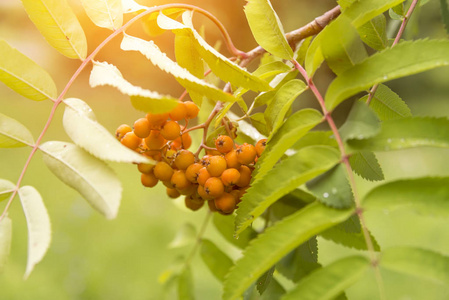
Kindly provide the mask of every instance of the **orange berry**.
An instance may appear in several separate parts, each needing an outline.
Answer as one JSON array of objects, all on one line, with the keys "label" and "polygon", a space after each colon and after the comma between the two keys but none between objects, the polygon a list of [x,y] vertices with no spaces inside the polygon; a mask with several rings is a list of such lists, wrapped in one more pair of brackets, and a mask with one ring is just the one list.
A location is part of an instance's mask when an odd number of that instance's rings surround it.
[{"label": "orange berry", "polygon": [[171,145],[171,148],[178,150],[183,149],[187,149],[191,147],[192,141],[190,134],[188,132],[183,134],[182,135],[174,140]]},{"label": "orange berry", "polygon": [[217,149],[220,153],[227,153],[231,151],[233,149],[234,145],[234,141],[228,136],[224,135],[220,135],[215,141],[215,145]]},{"label": "orange berry", "polygon": [[166,141],[159,131],[155,130],[151,130],[150,134],[145,138],[145,143],[150,150],[156,150],[160,149],[165,145]]},{"label": "orange berry", "polygon": [[246,143],[242,145],[236,150],[237,154],[237,158],[238,162],[244,165],[248,165],[254,162],[255,158],[256,158],[257,154],[256,150],[254,146]]},{"label": "orange berry", "polygon": [[217,210],[216,206],[215,205],[214,200],[208,200],[207,203],[208,201],[208,206],[211,212],[216,212]]},{"label": "orange berry", "polygon": [[196,211],[201,208],[204,204],[204,201],[201,199],[192,195],[190,195],[185,197],[185,203],[186,207],[192,210],[192,211]]},{"label": "orange berry", "polygon": [[170,181],[174,172],[172,168],[165,162],[163,161],[161,161],[157,163],[153,170],[155,177],[162,181]]},{"label": "orange berry", "polygon": [[241,164],[238,162],[237,158],[237,154],[236,150],[233,149],[225,155],[225,158],[227,165],[228,168],[233,168],[237,169],[240,168]]},{"label": "orange berry", "polygon": [[222,173],[221,178],[222,181],[225,186],[229,186],[234,185],[238,182],[240,178],[240,174],[238,170],[234,168],[229,168],[231,169],[227,169]]},{"label": "orange berry", "polygon": [[188,188],[192,183],[188,180],[187,179],[184,171],[179,170],[175,170],[172,176],[170,181],[174,187],[178,189],[179,190],[183,190]]},{"label": "orange berry", "polygon": [[215,198],[214,203],[216,208],[221,211],[225,213],[231,213],[235,210],[236,201],[233,195],[228,193],[224,193],[219,197]]},{"label": "orange berry", "polygon": [[194,102],[190,101],[185,101],[187,102],[184,102],[186,110],[186,118],[188,119],[192,119],[196,118],[199,112],[199,108],[198,107]]},{"label": "orange berry", "polygon": [[174,189],[175,188],[170,181],[162,181],[163,185],[168,188]]},{"label": "orange berry", "polygon": [[154,170],[155,165],[153,164],[140,163],[139,162],[138,167],[139,172],[147,174],[152,173],[153,168]]},{"label": "orange berry", "polygon": [[202,167],[198,172],[197,181],[199,184],[204,186],[206,182],[211,176],[210,174],[205,167]]},{"label": "orange berry", "polygon": [[224,154],[216,150],[213,150],[207,149],[206,152],[207,155],[214,156],[219,156]]},{"label": "orange berry", "polygon": [[174,108],[169,112],[169,116],[173,121],[177,121],[185,119],[187,114],[187,108],[184,102],[178,102],[177,106]]},{"label": "orange berry", "polygon": [[142,139],[135,135],[135,133],[131,131],[126,133],[121,140],[121,142],[122,144],[130,149],[135,150],[138,148],[142,141]]},{"label": "orange berry", "polygon": [[214,198],[212,197],[208,194],[206,192],[203,186],[202,185],[198,185],[197,192],[202,199],[207,200],[211,200]]},{"label": "orange berry", "polygon": [[267,140],[268,139],[262,139],[260,140],[256,143],[255,148],[257,153],[257,157],[258,156],[260,157],[266,146]]},{"label": "orange berry", "polygon": [[180,134],[181,129],[179,124],[177,122],[173,121],[170,121],[166,122],[161,131],[161,133],[164,138],[168,140],[174,140],[179,137],[181,133]]},{"label": "orange berry", "polygon": [[220,176],[227,167],[226,160],[221,156],[214,156],[210,157],[208,166],[206,167],[208,172],[212,175],[211,176],[217,177]]},{"label": "orange berry", "polygon": [[177,168],[181,170],[185,170],[191,165],[193,165],[195,161],[195,157],[193,153],[187,150],[180,150],[177,154],[175,158],[174,163]]},{"label": "orange berry", "polygon": [[201,164],[197,163],[192,163],[194,164],[189,165],[187,169],[186,170],[186,176],[189,181],[193,183],[197,183],[199,181],[197,181],[199,174],[200,169],[203,168]]},{"label": "orange berry", "polygon": [[222,182],[219,178],[215,177],[211,177],[205,182],[204,187],[205,192],[210,196],[214,198],[220,197],[224,192],[224,186]]},{"label": "orange berry", "polygon": [[153,173],[149,173],[149,174],[142,173],[141,176],[141,182],[143,186],[148,187],[153,187],[157,185],[158,181],[158,180]]},{"label": "orange berry", "polygon": [[206,167],[208,166],[210,161],[211,155],[205,155],[201,158],[200,162],[202,166]]},{"label": "orange berry", "polygon": [[251,169],[246,166],[241,166],[239,169],[240,177],[236,184],[239,187],[245,187],[249,185],[251,180],[251,173],[252,173]]},{"label": "orange berry", "polygon": [[178,191],[179,191],[181,195],[192,195],[196,193],[197,191],[197,185],[195,184],[190,184],[187,188],[183,189],[178,189]]},{"label": "orange berry", "polygon": [[146,119],[148,120],[150,128],[153,129],[160,130],[167,120],[169,116],[169,114],[168,113],[156,114],[149,113],[146,115]]},{"label": "orange berry", "polygon": [[136,120],[133,126],[134,129],[133,130],[136,135],[141,138],[145,138],[149,135],[151,130],[150,127],[149,121],[145,118],[141,118],[137,120]]},{"label": "orange berry", "polygon": [[119,126],[116,131],[116,137],[119,141],[123,138],[125,134],[132,131],[132,129],[129,125],[123,124]]},{"label": "orange berry", "polygon": [[169,197],[175,199],[179,197],[180,195],[179,191],[178,191],[174,188],[168,188],[167,187],[166,192],[168,196]]}]

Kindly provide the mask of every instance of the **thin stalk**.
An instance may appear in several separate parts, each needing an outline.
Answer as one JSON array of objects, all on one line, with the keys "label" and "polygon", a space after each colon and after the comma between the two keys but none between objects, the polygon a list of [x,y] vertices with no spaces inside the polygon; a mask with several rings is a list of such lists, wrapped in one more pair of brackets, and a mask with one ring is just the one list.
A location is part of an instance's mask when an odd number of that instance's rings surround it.
[{"label": "thin stalk", "polygon": [[196,238],[196,241],[194,246],[188,256],[185,262],[185,266],[188,266],[195,255],[199,246],[200,246],[201,242],[210,220],[212,213],[209,209],[208,211],[198,234]]}]

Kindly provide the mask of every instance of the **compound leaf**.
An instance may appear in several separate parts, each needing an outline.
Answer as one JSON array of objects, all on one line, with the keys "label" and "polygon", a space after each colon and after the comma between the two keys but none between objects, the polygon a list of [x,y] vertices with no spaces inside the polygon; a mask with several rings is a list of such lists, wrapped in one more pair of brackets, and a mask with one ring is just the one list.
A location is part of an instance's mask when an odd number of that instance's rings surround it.
[{"label": "compound leaf", "polygon": [[[157,18],[161,11],[156,11],[142,18],[142,24],[145,31],[149,36],[157,36],[162,34],[167,31],[165,30],[160,28],[157,23]],[[162,10],[162,13],[166,16],[175,19],[185,11],[185,9],[179,8],[167,8],[169,9]]]},{"label": "compound leaf", "polygon": [[213,214],[213,221],[214,225],[217,230],[227,241],[240,248],[243,249],[247,246],[250,241],[257,236],[257,232],[251,228],[248,228],[240,233],[238,239],[234,237],[234,223],[235,219],[234,215],[229,215]]},{"label": "compound leaf", "polygon": [[11,46],[5,41],[0,39],[0,80],[10,88],[21,95],[35,101],[41,101],[49,98],[54,100],[57,96],[57,91],[56,86],[50,75],[41,67],[29,58]]},{"label": "compound leaf", "polygon": [[12,232],[12,222],[10,218],[6,216],[0,221],[0,272],[3,271],[10,253],[11,246]]},{"label": "compound leaf", "polygon": [[300,300],[333,299],[341,294],[346,289],[359,280],[369,268],[370,264],[369,260],[362,256],[349,256],[341,259],[315,271],[299,282],[297,286],[284,296],[281,300]]},{"label": "compound leaf", "polygon": [[363,178],[370,181],[379,181],[384,179],[383,172],[379,163],[374,153],[369,151],[360,151],[362,152],[357,152],[352,155],[349,159],[349,161],[354,172],[361,176]]},{"label": "compound leaf", "polygon": [[[341,226],[335,226],[319,234],[325,239],[333,241],[333,242],[344,246],[349,248],[353,248],[359,250],[368,250],[365,239],[363,233],[359,232],[352,232],[342,229]],[[380,251],[380,247],[377,242],[375,238],[371,235],[370,235],[375,251]]]},{"label": "compound leaf", "polygon": [[343,125],[339,129],[340,134],[343,140],[354,139],[361,139],[371,137],[378,133],[380,129],[380,124],[379,120],[374,112],[370,109],[366,103],[360,101],[356,101],[353,106],[349,114],[347,119]]},{"label": "compound leaf", "polygon": [[138,163],[151,163],[149,159],[125,147],[100,124],[96,120],[95,116],[90,107],[82,100],[75,98],[64,99],[66,106],[63,118],[63,125],[66,132],[71,139],[79,146],[96,157],[102,160],[108,160],[117,162]]},{"label": "compound leaf", "polygon": [[211,272],[220,282],[224,281],[225,276],[233,264],[233,261],[222,251],[212,242],[210,240],[204,239],[201,243],[200,254],[203,260],[208,267]]},{"label": "compound leaf", "polygon": [[290,60],[293,58],[293,52],[284,35],[283,27],[269,0],[249,0],[245,6],[244,11],[252,33],[255,39],[260,46],[270,53],[283,59]]},{"label": "compound leaf", "polygon": [[0,148],[9,148],[22,147],[27,145],[31,146],[35,143],[32,135],[26,127],[14,119],[0,113]]},{"label": "compound leaf", "polygon": [[357,28],[361,26],[378,15],[397,5],[405,1],[403,0],[378,0],[374,1],[356,1],[343,12],[343,14],[352,20],[352,24]]},{"label": "compound leaf", "polygon": [[75,145],[68,143],[56,141],[47,142],[40,146],[40,150],[44,153],[43,158],[46,165],[61,181],[78,191],[93,207],[109,219],[115,218],[118,212],[121,197],[122,189],[120,181],[111,169],[103,162],[94,157]]},{"label": "compound leaf", "polygon": [[254,219],[261,215],[270,205],[283,196],[295,189],[299,186],[330,169],[339,162],[340,158],[339,152],[333,148],[325,146],[311,146],[300,150],[295,154],[285,159],[263,177],[253,182],[251,186],[244,195],[237,211],[236,222],[236,234],[238,234],[252,223]]},{"label": "compound leaf", "polygon": [[26,218],[28,230],[28,256],[26,269],[24,278],[28,277],[32,271],[35,265],[41,261],[47,251],[51,241],[51,228],[49,216],[41,196],[35,188],[30,186],[24,186],[19,189],[18,193],[23,209]]},{"label": "compound leaf", "polygon": [[323,52],[322,51],[321,47],[323,36],[323,31],[322,31],[313,39],[306,53],[305,60],[304,65],[305,63],[305,68],[309,77],[312,78],[317,69],[319,68],[324,60]]},{"label": "compound leaf", "polygon": [[123,17],[122,0],[80,0],[88,16],[96,26],[113,30],[117,29],[122,26],[123,22]]},{"label": "compound leaf", "polygon": [[21,0],[27,13],[32,21],[50,45],[67,57],[82,60],[86,58],[87,50],[87,41],[83,30],[76,16],[68,4],[66,0]]},{"label": "compound leaf", "polygon": [[380,51],[388,47],[388,41],[386,33],[386,17],[382,14],[375,17],[364,24],[357,29],[360,36],[363,42],[367,44],[370,47],[376,50]]},{"label": "compound leaf", "polygon": [[223,300],[237,299],[251,284],[280,259],[298,246],[317,234],[326,229],[347,219],[354,212],[351,210],[338,210],[327,207],[317,202],[314,202],[297,212],[281,220],[254,239],[245,250],[242,258],[237,261],[234,266],[227,275],[224,284],[224,291]]},{"label": "compound leaf", "polygon": [[414,74],[442,66],[449,65],[449,41],[443,40],[419,40],[417,41],[400,43],[393,47],[373,55],[351,68],[341,74],[330,84],[325,97],[326,107],[330,110],[332,110],[347,98],[367,89],[373,85],[394,79]]},{"label": "compound leaf", "polygon": [[13,183],[7,180],[1,179],[0,180],[0,201],[4,200],[10,197],[16,187]]}]

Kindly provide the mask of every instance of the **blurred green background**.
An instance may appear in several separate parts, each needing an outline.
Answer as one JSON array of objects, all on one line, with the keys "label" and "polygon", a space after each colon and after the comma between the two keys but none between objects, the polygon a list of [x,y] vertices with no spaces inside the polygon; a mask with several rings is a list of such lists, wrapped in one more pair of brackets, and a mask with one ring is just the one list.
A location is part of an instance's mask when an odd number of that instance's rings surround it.
[{"label": "blurred green background", "polygon": [[[168,249],[168,245],[180,228],[187,223],[195,224],[198,228],[204,218],[206,210],[191,213],[182,207],[182,203],[167,199],[163,185],[150,190],[141,187],[139,174],[133,165],[111,164],[123,182],[123,198],[118,217],[109,222],[95,211],[74,191],[60,183],[45,167],[38,152],[27,173],[23,183],[37,188],[43,197],[51,218],[53,233],[52,244],[45,258],[38,264],[28,280],[23,281],[27,252],[27,236],[25,220],[17,198],[9,212],[13,222],[13,240],[9,262],[0,275],[0,299],[168,299],[175,299],[174,292],[164,292],[158,278],[179,256],[186,255],[192,248]],[[80,62],[65,58],[49,46],[29,20],[19,0],[0,0],[0,37],[30,57],[50,73],[61,90],[78,66]],[[420,246],[449,255],[449,231],[448,220],[440,220],[410,212],[376,212],[367,215],[369,227],[381,246],[386,247],[401,244]],[[409,105],[414,115],[449,116],[449,68],[443,68],[388,83]],[[143,115],[132,108],[127,98],[112,88],[90,88],[88,84],[89,67],[73,85],[66,97],[79,97],[91,106],[99,121],[112,132],[122,123],[131,123]],[[449,151],[442,149],[415,149],[378,154],[387,179],[433,175],[449,175]],[[159,71],[137,54],[120,52],[117,38],[95,58],[116,64],[127,79],[133,83],[161,93],[180,95],[183,90],[171,77]],[[51,101],[33,102],[18,95],[0,84],[0,112],[22,122],[37,137],[46,121],[52,105]],[[256,46],[244,17],[243,8],[244,0],[217,1],[186,1],[204,8],[217,16],[225,25],[238,48],[247,51]],[[449,299],[449,287],[385,271],[383,275],[389,299]],[[334,6],[336,1],[271,0],[287,32],[300,27]],[[417,12],[410,22],[407,37],[447,38],[440,20],[438,1],[430,1]],[[221,286],[197,256],[193,262],[196,299],[220,299]],[[16,181],[31,149],[0,149],[0,178]],[[95,27],[85,15],[77,0],[70,2],[86,32],[90,51],[110,33]],[[319,248],[321,263],[326,264],[354,252],[320,239]],[[371,299],[368,292],[376,287],[371,273],[362,281],[348,290],[348,295],[354,299]],[[69,140],[63,131],[61,120],[63,110],[61,106],[44,140]],[[232,257],[238,257],[238,251],[223,240],[213,226],[208,226],[206,237],[214,241]],[[167,32],[154,40],[173,58],[173,34]],[[206,27],[207,40],[213,45],[220,38],[219,33],[211,23],[199,17]],[[323,66],[318,73],[317,85],[322,89],[331,78],[328,70]],[[350,101],[335,112],[336,119],[341,125],[350,106]],[[305,99],[295,105],[295,109],[310,105],[317,107],[309,94]],[[363,194],[374,184],[358,180]],[[152,6],[173,1],[142,1],[140,3]],[[142,30],[138,24],[131,28],[130,33],[141,35]]]}]

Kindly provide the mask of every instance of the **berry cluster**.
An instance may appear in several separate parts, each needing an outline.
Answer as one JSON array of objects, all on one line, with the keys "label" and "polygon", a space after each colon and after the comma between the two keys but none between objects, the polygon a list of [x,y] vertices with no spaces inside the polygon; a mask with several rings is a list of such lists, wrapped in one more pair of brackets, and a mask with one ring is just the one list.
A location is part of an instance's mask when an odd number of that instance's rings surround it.
[{"label": "berry cluster", "polygon": [[147,114],[145,118],[138,119],[134,124],[133,128],[127,125],[120,125],[115,134],[123,145],[159,162],[155,164],[138,164],[138,169],[141,173],[141,183],[146,187],[153,187],[160,181],[166,186],[168,197],[177,198],[184,194],[186,207],[195,211],[199,209],[207,202],[210,210],[225,214],[231,214],[250,184],[251,176],[254,166],[265,147],[266,139],[260,140],[255,146],[245,143],[241,145],[236,145],[231,137],[224,135],[218,136],[215,141],[216,149],[206,149],[206,155],[199,159],[195,154],[188,150],[191,144],[190,134],[176,122],[184,119],[188,120],[196,117],[199,109],[193,102],[181,102],[171,112],[164,114]]}]

